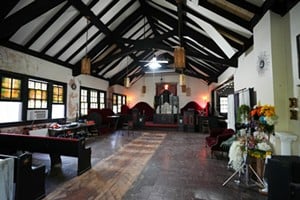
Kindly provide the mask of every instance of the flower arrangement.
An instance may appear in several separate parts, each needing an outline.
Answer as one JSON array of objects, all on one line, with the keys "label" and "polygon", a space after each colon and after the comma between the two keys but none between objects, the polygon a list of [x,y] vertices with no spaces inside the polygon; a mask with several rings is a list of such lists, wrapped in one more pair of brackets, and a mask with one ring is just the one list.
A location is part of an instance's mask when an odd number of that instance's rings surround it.
[{"label": "flower arrangement", "polygon": [[270,134],[274,132],[274,126],[277,122],[278,117],[275,112],[275,107],[270,105],[262,105],[264,106],[259,106],[253,107],[255,108],[250,111],[250,116],[252,117],[255,128],[257,128],[258,131],[266,132],[266,133]]},{"label": "flower arrangement", "polygon": [[247,145],[248,155],[255,158],[263,158],[263,159],[272,152],[272,148],[270,144],[269,143],[268,136],[263,132],[254,132],[253,135],[249,136],[248,141],[248,147]]}]

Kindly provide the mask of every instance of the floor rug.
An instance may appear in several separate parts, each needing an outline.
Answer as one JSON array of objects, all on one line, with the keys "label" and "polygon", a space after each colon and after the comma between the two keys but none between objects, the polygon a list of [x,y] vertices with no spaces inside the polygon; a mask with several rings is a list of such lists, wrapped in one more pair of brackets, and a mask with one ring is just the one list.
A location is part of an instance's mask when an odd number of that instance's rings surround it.
[{"label": "floor rug", "polygon": [[115,200],[122,199],[122,196],[129,190],[131,186],[148,162],[166,136],[166,134],[160,133],[143,133],[142,135],[131,142],[125,145],[117,152],[96,164],[92,169],[79,176],[76,177],[65,183],[54,191],[46,196],[44,200],[64,200],[62,199],[75,200],[79,199],[82,200]]}]

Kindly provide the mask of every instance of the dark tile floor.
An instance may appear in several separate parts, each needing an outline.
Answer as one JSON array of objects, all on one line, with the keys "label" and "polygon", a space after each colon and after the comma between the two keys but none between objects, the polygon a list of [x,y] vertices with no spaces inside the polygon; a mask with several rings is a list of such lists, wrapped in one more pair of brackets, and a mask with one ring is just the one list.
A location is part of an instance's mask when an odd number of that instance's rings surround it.
[{"label": "dark tile floor", "polygon": [[[221,154],[211,157],[209,149],[206,149],[204,139],[206,134],[175,132],[159,131],[159,133],[167,133],[166,137],[150,159],[129,189],[122,198],[125,200],[266,200],[267,196],[261,195],[258,191],[259,187],[255,186],[250,187],[245,184],[244,175],[242,175],[240,184],[235,183],[239,176],[236,176],[232,179],[224,186],[222,185],[226,179],[232,175],[233,171],[227,168],[227,156]],[[127,132],[117,131],[115,133],[87,139],[87,146],[91,146],[92,150],[92,164],[93,166],[100,161],[115,153],[122,147],[141,135],[142,131],[137,131],[128,136]],[[50,170],[49,165],[49,158],[43,154],[33,154],[34,162],[40,162],[44,163],[49,171],[46,180],[46,193],[48,194],[53,191],[65,182],[76,177],[76,171],[77,159],[68,157],[62,157],[63,163],[61,168]],[[111,199],[118,199],[112,197]]]}]

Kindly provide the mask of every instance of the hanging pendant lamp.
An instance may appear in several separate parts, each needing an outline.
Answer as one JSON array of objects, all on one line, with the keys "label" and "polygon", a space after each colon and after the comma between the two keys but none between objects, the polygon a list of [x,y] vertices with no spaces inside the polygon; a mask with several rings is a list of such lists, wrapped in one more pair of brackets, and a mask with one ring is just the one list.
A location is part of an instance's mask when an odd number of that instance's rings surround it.
[{"label": "hanging pendant lamp", "polygon": [[124,79],[124,87],[129,88],[130,86],[130,78],[128,76],[128,57],[126,57],[126,66],[127,64],[126,73],[126,77]]},{"label": "hanging pendant lamp", "polygon": [[184,69],[185,67],[185,51],[184,47],[177,46],[176,48],[175,46],[174,53],[174,65],[176,69]]},{"label": "hanging pendant lamp", "polygon": [[184,74],[179,74],[179,85],[181,86],[186,85],[186,78]]},{"label": "hanging pendant lamp", "polygon": [[130,86],[130,79],[127,75],[124,79],[124,86],[127,88],[131,87]]},{"label": "hanging pendant lamp", "polygon": [[86,53],[85,57],[81,60],[81,74],[83,74],[90,75],[91,71],[91,61],[89,57],[88,56],[88,17],[87,19],[87,23],[86,38]]}]

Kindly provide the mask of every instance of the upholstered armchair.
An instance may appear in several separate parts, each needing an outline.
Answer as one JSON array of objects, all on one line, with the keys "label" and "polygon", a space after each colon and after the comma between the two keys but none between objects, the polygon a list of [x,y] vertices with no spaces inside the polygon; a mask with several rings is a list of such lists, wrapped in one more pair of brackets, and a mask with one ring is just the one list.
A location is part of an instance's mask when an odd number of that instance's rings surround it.
[{"label": "upholstered armchair", "polygon": [[206,146],[210,148],[212,157],[215,151],[225,152],[228,152],[229,150],[229,146],[228,148],[220,145],[225,141],[232,137],[235,133],[236,132],[232,129],[216,128],[210,130],[210,135],[205,138],[206,142]]}]

